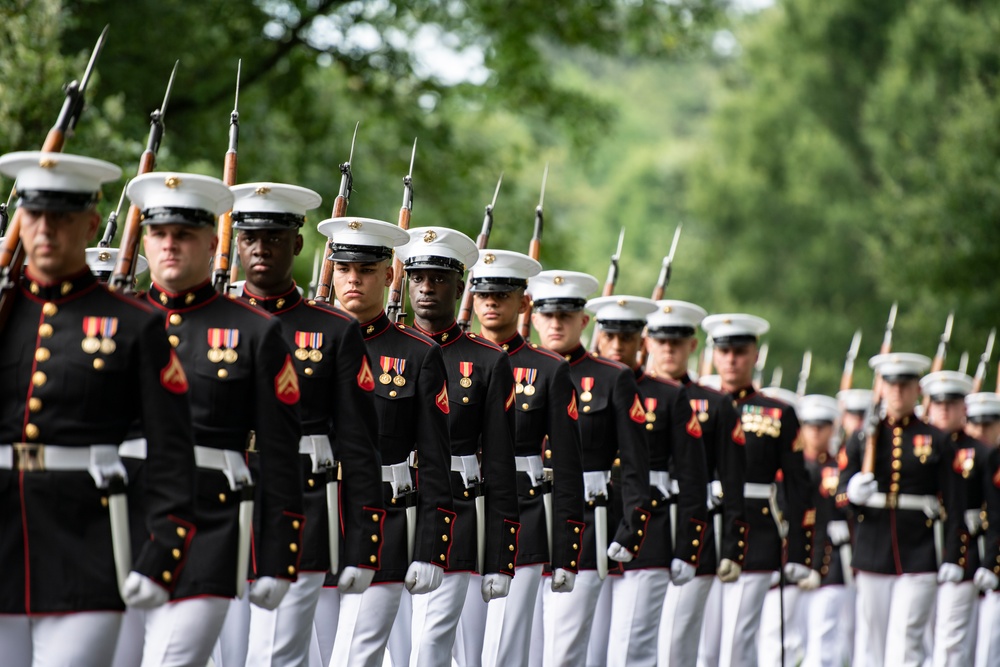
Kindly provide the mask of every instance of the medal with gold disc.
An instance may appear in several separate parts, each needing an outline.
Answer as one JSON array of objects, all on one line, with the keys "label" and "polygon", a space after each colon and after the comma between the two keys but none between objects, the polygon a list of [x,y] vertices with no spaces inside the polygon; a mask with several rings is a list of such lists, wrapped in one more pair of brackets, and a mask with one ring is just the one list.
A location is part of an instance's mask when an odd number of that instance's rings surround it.
[{"label": "medal with gold disc", "polygon": [[469,388],[472,384],[471,376],[473,371],[473,362],[463,362],[465,361],[459,363],[459,369],[462,376],[458,383],[464,388]]}]

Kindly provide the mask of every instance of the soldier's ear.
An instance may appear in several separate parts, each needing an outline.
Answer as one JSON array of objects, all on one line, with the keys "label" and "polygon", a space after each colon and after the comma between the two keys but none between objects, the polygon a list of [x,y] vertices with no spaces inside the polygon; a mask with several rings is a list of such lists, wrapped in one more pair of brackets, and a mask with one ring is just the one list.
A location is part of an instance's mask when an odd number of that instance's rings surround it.
[{"label": "soldier's ear", "polygon": [[294,256],[297,256],[302,252],[304,240],[302,234],[297,234],[294,245]]},{"label": "soldier's ear", "polygon": [[589,315],[584,313],[582,316],[582,322],[583,328],[587,326],[591,319]]},{"label": "soldier's ear", "polygon": [[465,282],[461,278],[457,281],[456,290],[456,299],[459,300],[462,298],[465,290]]},{"label": "soldier's ear", "polygon": [[385,279],[384,286],[387,287],[391,286],[393,278],[393,265],[391,260],[386,260],[385,271]]},{"label": "soldier's ear", "polygon": [[696,337],[692,336],[689,340],[689,354],[693,353],[697,350],[699,342]]},{"label": "soldier's ear", "polygon": [[519,307],[518,314],[522,314],[526,312],[531,303],[531,299],[526,293],[522,292],[521,294]]},{"label": "soldier's ear", "polygon": [[210,249],[213,256],[218,246],[218,238],[213,229],[210,238]]}]

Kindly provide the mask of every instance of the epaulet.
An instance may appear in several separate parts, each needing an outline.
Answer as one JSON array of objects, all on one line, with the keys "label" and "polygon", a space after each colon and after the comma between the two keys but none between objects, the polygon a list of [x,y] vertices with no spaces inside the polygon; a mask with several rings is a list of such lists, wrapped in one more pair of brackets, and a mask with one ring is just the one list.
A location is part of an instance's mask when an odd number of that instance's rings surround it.
[{"label": "epaulet", "polygon": [[535,352],[551,358],[557,361],[566,362],[565,358],[561,355],[555,353],[550,350],[543,348],[539,346],[535,343],[528,343],[527,348]]},{"label": "epaulet", "polygon": [[348,322],[356,322],[355,318],[341,309],[337,308],[331,304],[323,302],[319,302],[313,299],[304,300],[304,304],[309,308],[328,314],[334,315]]},{"label": "epaulet", "polygon": [[474,333],[467,333],[466,338],[475,343],[477,343],[492,350],[505,354],[503,350],[496,344]]},{"label": "epaulet", "polygon": [[400,332],[407,335],[429,346],[437,345],[434,341],[412,328],[402,324],[392,323],[393,326]]}]

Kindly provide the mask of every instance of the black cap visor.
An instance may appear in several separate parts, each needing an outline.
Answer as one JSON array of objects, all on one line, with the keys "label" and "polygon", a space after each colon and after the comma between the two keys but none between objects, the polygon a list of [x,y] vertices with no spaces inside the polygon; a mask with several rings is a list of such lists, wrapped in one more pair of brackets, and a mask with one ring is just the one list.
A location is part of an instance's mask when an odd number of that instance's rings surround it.
[{"label": "black cap visor", "polygon": [[32,190],[32,191],[18,191],[19,198],[16,206],[34,211],[52,211],[65,212],[84,211],[94,206],[100,199],[100,192],[79,192]]}]

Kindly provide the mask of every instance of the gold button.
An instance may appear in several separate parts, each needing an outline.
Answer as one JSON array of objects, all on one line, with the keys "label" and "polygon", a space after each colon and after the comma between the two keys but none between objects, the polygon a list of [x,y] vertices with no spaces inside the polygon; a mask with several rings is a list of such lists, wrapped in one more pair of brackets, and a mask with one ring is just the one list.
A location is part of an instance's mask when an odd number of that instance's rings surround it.
[{"label": "gold button", "polygon": [[99,358],[93,359],[93,368],[96,370],[102,370],[105,365],[105,361]]},{"label": "gold button", "polygon": [[377,534],[372,534],[371,536],[371,540],[373,543],[377,543],[379,540],[379,538]]},{"label": "gold button", "polygon": [[745,542],[743,540],[739,540],[741,541],[738,541],[738,547],[742,547],[741,548],[745,546]]},{"label": "gold button", "polygon": [[226,494],[224,493],[219,493],[218,496],[220,502],[223,503],[226,501]]},{"label": "gold button", "polygon": [[890,484],[890,492],[891,492],[895,493],[899,491],[899,484],[897,483],[894,483]]},{"label": "gold button", "polygon": [[508,548],[509,551],[513,552],[515,549],[514,545],[509,545]]},{"label": "gold button", "polygon": [[810,565],[811,563],[811,558],[807,557],[803,560],[805,560],[805,565]]},{"label": "gold button", "polygon": [[462,402],[467,404],[469,402],[469,398],[467,396],[462,398]]},{"label": "gold button", "polygon": [[43,315],[47,317],[51,317],[58,313],[58,308],[54,303],[48,302],[43,305],[42,310]]},{"label": "gold button", "polygon": [[169,571],[164,571],[161,577],[164,582],[169,583],[172,581],[172,573]]},{"label": "gold button", "polygon": [[309,479],[308,479],[307,483],[309,487],[314,487],[315,485],[315,480],[311,478]]},{"label": "gold button", "polygon": [[547,459],[551,459],[552,457],[552,453],[551,449],[546,449],[545,452],[545,458]]},{"label": "gold button", "polygon": [[35,351],[35,360],[39,362],[45,362],[49,360],[51,355],[50,351],[47,348],[41,347]]},{"label": "gold button", "polygon": [[298,550],[298,544],[293,542],[289,544],[289,548],[292,553],[296,553]]},{"label": "gold button", "polygon": [[512,563],[508,563],[508,568],[509,570],[513,570],[514,568],[514,564]]},{"label": "gold button", "polygon": [[469,494],[468,490],[466,490],[463,492],[463,496],[466,498],[470,497],[469,496]]},{"label": "gold button", "polygon": [[390,499],[390,503],[393,505],[395,505],[397,503],[397,499],[394,497]]},{"label": "gold button", "polygon": [[293,520],[292,525],[293,529],[297,530],[299,529],[301,525],[299,520]]},{"label": "gold button", "polygon": [[571,560],[573,561],[570,561],[570,566],[572,567],[576,567],[577,563],[575,560]]},{"label": "gold button", "polygon": [[446,535],[442,535],[441,538],[443,542],[448,542],[448,536]]},{"label": "gold button", "polygon": [[643,536],[643,532],[642,530],[638,530],[637,533],[638,536],[641,537]]},{"label": "gold button", "polygon": [[902,453],[902,449],[898,447],[897,447],[893,449],[892,454],[895,457],[900,457]]},{"label": "gold button", "polygon": [[805,535],[808,539],[809,538],[812,536],[812,531],[807,530],[806,532],[805,530]]},{"label": "gold button", "polygon": [[516,534],[516,529],[513,527],[510,528],[510,533],[512,534]]},{"label": "gold button", "polygon": [[222,379],[224,379],[228,377],[228,372],[225,368],[220,368],[217,372],[218,377]]},{"label": "gold button", "polygon": [[29,411],[34,413],[39,411],[42,407],[42,400],[36,397],[31,397],[28,402]]},{"label": "gold button", "polygon": [[109,501],[107,497],[106,496],[102,496],[100,501],[103,508],[104,507],[108,507],[109,503]]},{"label": "gold button", "polygon": [[175,560],[180,560],[182,554],[180,549],[176,548],[172,550],[172,555]]},{"label": "gold button", "polygon": [[451,518],[446,516],[444,519],[444,521],[446,524],[450,524],[451,522]]},{"label": "gold button", "polygon": [[32,440],[37,439],[39,433],[39,429],[37,425],[30,423],[28,423],[25,427],[24,431],[27,438]]},{"label": "gold button", "polygon": [[395,397],[397,396],[397,392],[395,390],[391,390],[389,393],[390,398],[391,397]]},{"label": "gold button", "polygon": [[44,323],[39,326],[39,333],[40,337],[45,338],[50,338],[53,334],[53,329],[52,324]]},{"label": "gold button", "polygon": [[901,467],[902,463],[898,460],[893,460],[891,466],[893,470],[899,470]]},{"label": "gold button", "polygon": [[592,407],[588,405],[583,407],[583,411],[585,412],[589,412],[591,408]]},{"label": "gold button", "polygon": [[71,291],[72,291],[73,287],[72,283],[68,281],[63,281],[60,286],[60,293],[65,296]]},{"label": "gold button", "polygon": [[695,529],[697,532],[701,532],[703,527],[701,525],[697,525],[696,524]]},{"label": "gold button", "polygon": [[170,335],[169,337],[168,335],[168,340],[171,346],[175,348],[179,345],[179,337],[175,335]]},{"label": "gold button", "polygon": [[647,520],[647,516],[645,514],[641,514],[640,517],[640,521],[646,522],[645,521]]},{"label": "gold button", "polygon": [[633,551],[638,552],[639,550],[639,545],[636,545],[632,547],[632,549]]},{"label": "gold button", "polygon": [[658,501],[654,499],[650,502],[653,507],[657,507],[658,505]]},{"label": "gold button", "polygon": [[295,575],[296,571],[295,567],[290,565],[289,567],[288,565],[287,571],[289,575]]},{"label": "gold button", "polygon": [[578,544],[577,543],[573,543],[572,545],[572,549],[575,550],[579,549],[578,548]]},{"label": "gold button", "polygon": [[579,534],[580,533],[580,529],[577,525],[577,527],[574,527],[574,532],[575,534]]},{"label": "gold button", "polygon": [[[379,516],[378,514],[373,514],[371,515],[373,523],[374,522],[378,522],[380,517]],[[297,525],[296,528],[298,527]]]},{"label": "gold button", "polygon": [[653,430],[654,426],[652,423],[646,423],[645,426],[646,430]]},{"label": "gold button", "polygon": [[186,529],[183,527],[179,527],[176,529],[176,533],[180,538],[185,538],[187,533]]},{"label": "gold button", "polygon": [[690,556],[690,560],[693,562],[695,562],[697,557],[695,554],[693,554]]},{"label": "gold button", "polygon": [[369,558],[370,563],[374,564],[375,563],[377,562],[377,558],[375,555],[371,555]]},{"label": "gold button", "polygon": [[764,515],[768,515],[769,513],[769,508],[767,507],[763,507],[762,510],[762,514]]},{"label": "gold button", "polygon": [[739,529],[739,531],[741,534],[745,533],[745,526],[741,526]]},{"label": "gold button", "polygon": [[933,520],[929,519],[925,522],[926,527],[930,528],[933,524]]},{"label": "gold button", "polygon": [[894,481],[898,481],[900,478],[900,473],[898,472],[893,472],[891,475],[891,479]]},{"label": "gold button", "polygon": [[178,313],[172,313],[169,317],[169,323],[172,325],[177,326],[181,324],[183,320],[182,316]]},{"label": "gold button", "polygon": [[897,445],[897,446],[902,444],[902,439],[899,437],[894,437],[892,443],[893,445]]},{"label": "gold button", "polygon": [[308,367],[304,369],[304,373],[309,376],[313,375],[314,371],[312,367]]},{"label": "gold button", "polygon": [[41,371],[36,371],[32,376],[32,381],[33,385],[39,387],[44,385],[47,381],[47,377],[45,373]]},{"label": "gold button", "polygon": [[441,554],[439,557],[440,561],[444,562],[446,560],[446,556],[445,554]]},{"label": "gold button", "polygon": [[522,409],[526,410],[529,408],[529,404],[527,403],[523,403],[522,405]]},{"label": "gold button", "polygon": [[893,430],[893,435],[898,436],[902,434],[902,428],[896,426]]},{"label": "gold button", "polygon": [[530,497],[535,495],[535,491],[533,488],[531,490],[530,488],[528,492]]}]

